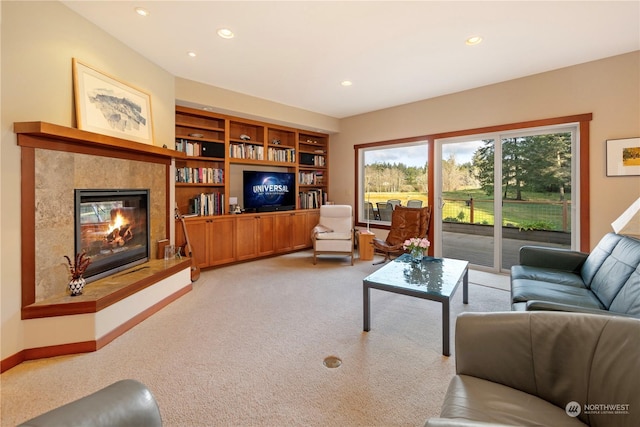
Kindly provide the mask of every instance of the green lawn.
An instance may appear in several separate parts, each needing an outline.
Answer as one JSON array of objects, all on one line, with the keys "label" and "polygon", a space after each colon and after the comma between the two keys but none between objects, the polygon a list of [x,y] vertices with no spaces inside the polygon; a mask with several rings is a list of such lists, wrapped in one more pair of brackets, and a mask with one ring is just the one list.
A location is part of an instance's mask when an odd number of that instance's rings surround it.
[{"label": "green lawn", "polygon": [[[561,231],[570,231],[570,203],[564,204],[559,200],[559,195],[555,193],[523,193],[523,201],[505,200],[503,204],[503,225],[527,229],[541,229]],[[471,218],[471,206],[470,199],[473,198],[473,223],[480,224],[494,225],[494,214],[493,197],[486,194],[480,189],[475,189],[443,193],[444,204],[443,209],[443,217],[445,221],[469,223]],[[400,199],[403,206],[409,199],[423,200],[423,206],[428,205],[426,193],[385,192],[387,193],[367,193],[365,199],[371,202],[375,207],[377,202],[385,202],[390,199]],[[570,194],[566,194],[566,199],[570,199]]]}]

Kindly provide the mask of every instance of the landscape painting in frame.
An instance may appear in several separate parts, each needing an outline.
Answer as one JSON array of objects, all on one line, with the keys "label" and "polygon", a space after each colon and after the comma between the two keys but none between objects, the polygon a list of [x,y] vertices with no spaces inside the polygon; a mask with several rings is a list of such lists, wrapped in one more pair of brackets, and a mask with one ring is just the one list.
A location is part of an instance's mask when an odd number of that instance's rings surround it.
[{"label": "landscape painting in frame", "polygon": [[153,131],[151,109],[151,102],[149,94],[131,86],[123,83],[73,58],[73,77],[77,123],[78,129],[148,144],[153,144]]},{"label": "landscape painting in frame", "polygon": [[607,176],[627,176],[640,175],[640,138],[629,138],[625,139],[607,140]]}]

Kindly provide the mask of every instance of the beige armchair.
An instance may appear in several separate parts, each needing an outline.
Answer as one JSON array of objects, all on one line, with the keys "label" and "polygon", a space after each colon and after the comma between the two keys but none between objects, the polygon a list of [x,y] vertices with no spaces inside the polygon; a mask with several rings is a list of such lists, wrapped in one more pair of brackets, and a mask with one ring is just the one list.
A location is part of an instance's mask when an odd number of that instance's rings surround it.
[{"label": "beige armchair", "polygon": [[316,264],[318,254],[342,254],[351,257],[351,265],[353,265],[354,249],[353,217],[351,205],[322,205],[320,208],[320,215],[319,224],[312,231],[312,238],[314,250],[313,259],[313,263]]}]

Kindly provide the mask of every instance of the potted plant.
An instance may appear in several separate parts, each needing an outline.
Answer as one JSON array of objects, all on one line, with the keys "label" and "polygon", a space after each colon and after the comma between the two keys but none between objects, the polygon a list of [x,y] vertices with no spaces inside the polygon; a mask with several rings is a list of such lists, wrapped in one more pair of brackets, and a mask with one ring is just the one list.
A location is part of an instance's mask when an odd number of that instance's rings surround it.
[{"label": "potted plant", "polygon": [[91,262],[90,257],[84,252],[75,255],[73,263],[69,257],[65,255],[65,257],[68,263],[68,269],[70,276],[70,280],[68,285],[72,296],[81,295],[86,282],[83,276],[84,273]]}]

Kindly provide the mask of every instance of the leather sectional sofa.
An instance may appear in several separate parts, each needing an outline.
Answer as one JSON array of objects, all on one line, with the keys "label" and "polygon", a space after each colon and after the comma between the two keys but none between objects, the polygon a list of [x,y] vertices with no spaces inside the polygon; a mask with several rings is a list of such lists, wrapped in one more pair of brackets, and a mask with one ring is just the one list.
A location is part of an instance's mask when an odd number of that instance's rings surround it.
[{"label": "leather sectional sofa", "polygon": [[613,314],[636,317],[640,317],[640,240],[627,236],[611,233],[607,233],[590,254],[563,249],[532,246],[523,246],[520,251],[520,265],[511,267],[511,294],[513,311],[551,310],[604,314]]},{"label": "leather sectional sofa", "polygon": [[500,313],[464,313],[457,318],[455,341],[456,373],[449,384],[439,418],[432,418],[425,423],[428,427],[509,425],[514,426],[640,426],[640,394],[637,387],[640,382],[640,320],[627,317],[559,312],[504,312]]},{"label": "leather sectional sofa", "polygon": [[89,395],[52,410],[22,423],[17,427],[59,427],[80,426],[103,427],[162,427],[162,420],[159,408],[154,397],[145,385],[135,380],[125,379],[112,384]]}]

